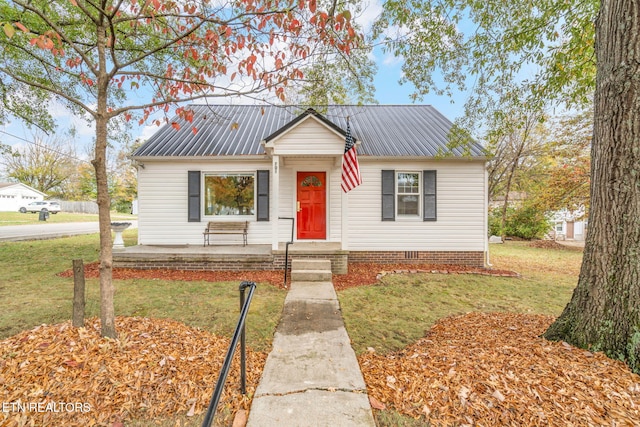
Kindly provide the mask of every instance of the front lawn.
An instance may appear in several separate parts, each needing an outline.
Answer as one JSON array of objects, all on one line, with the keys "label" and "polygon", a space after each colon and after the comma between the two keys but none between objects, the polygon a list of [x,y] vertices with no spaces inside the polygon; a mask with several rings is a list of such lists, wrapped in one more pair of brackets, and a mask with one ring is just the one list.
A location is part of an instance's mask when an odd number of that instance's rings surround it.
[{"label": "front lawn", "polygon": [[[44,323],[60,323],[72,318],[73,279],[57,275],[71,268],[73,259],[83,259],[85,263],[95,262],[99,255],[98,235],[94,234],[49,240],[0,243],[0,265],[8,267],[0,269],[0,296],[3,302],[3,308],[0,312],[0,339]],[[237,320],[239,301],[238,282],[179,281],[155,279],[140,279],[116,280],[115,310],[117,315],[168,318],[218,334],[230,336]],[[248,340],[255,349],[268,349],[281,312],[285,292],[273,286],[259,284],[248,321]],[[86,282],[86,317],[99,316],[99,280],[88,278]],[[134,245],[137,240],[137,229],[123,232],[126,245]]]},{"label": "front lawn", "polygon": [[376,285],[349,288],[339,292],[339,298],[346,326],[356,353],[361,354],[372,348],[381,353],[398,350],[420,339],[436,320],[447,316],[475,311],[491,312],[498,311],[558,315],[567,303],[576,284],[583,252],[568,249],[556,250],[531,248],[526,242],[510,242],[505,245],[491,245],[491,261],[495,269],[512,270],[520,274],[520,278],[449,274],[444,275],[427,273],[387,275]]}]

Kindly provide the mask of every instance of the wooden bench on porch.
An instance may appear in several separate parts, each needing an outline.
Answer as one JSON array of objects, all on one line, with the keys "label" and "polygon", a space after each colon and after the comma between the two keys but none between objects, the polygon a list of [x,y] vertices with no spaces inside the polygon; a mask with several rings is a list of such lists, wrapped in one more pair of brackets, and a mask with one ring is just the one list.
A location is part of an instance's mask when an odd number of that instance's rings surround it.
[{"label": "wooden bench on porch", "polygon": [[248,221],[242,222],[218,222],[210,221],[205,229],[203,233],[204,241],[204,246],[210,245],[210,235],[215,234],[241,234],[243,237],[243,246],[246,246],[247,242],[248,225],[249,223]]}]

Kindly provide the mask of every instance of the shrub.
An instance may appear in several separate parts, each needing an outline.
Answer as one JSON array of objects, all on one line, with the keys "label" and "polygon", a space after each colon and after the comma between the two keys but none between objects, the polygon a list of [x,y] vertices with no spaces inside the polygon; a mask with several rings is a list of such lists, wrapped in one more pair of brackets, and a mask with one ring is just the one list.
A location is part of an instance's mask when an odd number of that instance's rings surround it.
[{"label": "shrub", "polygon": [[502,208],[497,208],[492,210],[489,215],[489,231],[491,235],[516,237],[528,240],[543,238],[545,234],[549,231],[551,226],[544,213],[531,206],[524,205],[517,207],[508,207],[507,212],[504,230],[501,227],[501,222]]},{"label": "shrub", "polygon": [[113,200],[112,203],[111,207],[119,213],[131,213],[132,206],[132,202],[128,200],[119,199],[117,200]]}]

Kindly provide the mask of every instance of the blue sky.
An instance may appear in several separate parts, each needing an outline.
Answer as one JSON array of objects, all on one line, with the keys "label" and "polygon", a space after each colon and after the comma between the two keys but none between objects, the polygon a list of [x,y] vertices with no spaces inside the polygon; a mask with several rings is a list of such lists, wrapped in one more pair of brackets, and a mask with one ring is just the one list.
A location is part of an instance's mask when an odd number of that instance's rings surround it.
[{"label": "blue sky", "polygon": [[[378,66],[378,72],[374,82],[376,90],[375,96],[380,104],[413,104],[411,95],[414,91],[413,85],[409,84],[400,85],[398,82],[402,76],[401,61],[388,58],[377,52],[376,55],[376,62]],[[432,105],[451,121],[461,117],[464,112],[464,105],[467,95],[464,93],[458,93],[452,98],[430,94],[424,96],[422,100],[415,103],[422,105]]]}]

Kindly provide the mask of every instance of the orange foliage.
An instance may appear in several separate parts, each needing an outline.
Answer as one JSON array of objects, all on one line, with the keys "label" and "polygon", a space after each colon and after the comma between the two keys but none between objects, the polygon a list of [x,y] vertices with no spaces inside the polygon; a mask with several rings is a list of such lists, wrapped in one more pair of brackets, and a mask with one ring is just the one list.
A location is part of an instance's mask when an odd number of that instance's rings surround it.
[{"label": "orange foliage", "polygon": [[[179,414],[190,416],[206,411],[229,345],[229,340],[172,320],[118,317],[115,322],[120,335],[118,341],[100,337],[100,322],[94,318],[85,322],[85,328],[72,328],[70,322],[54,325],[43,325],[0,342],[0,401],[10,410],[0,412],[0,424],[4,426],[41,425],[72,426],[116,425],[130,419],[170,418]],[[266,358],[266,353],[247,351],[247,396],[240,395],[238,388],[240,371],[237,356],[230,372],[220,405],[234,413],[241,409],[248,409],[250,398],[257,386]],[[41,405],[27,411],[18,410],[17,403]]]}]

